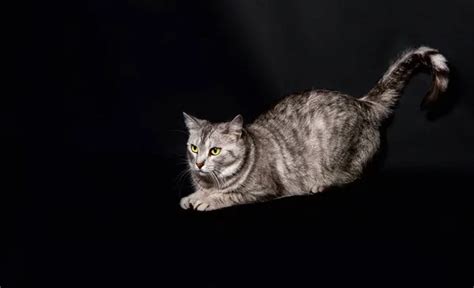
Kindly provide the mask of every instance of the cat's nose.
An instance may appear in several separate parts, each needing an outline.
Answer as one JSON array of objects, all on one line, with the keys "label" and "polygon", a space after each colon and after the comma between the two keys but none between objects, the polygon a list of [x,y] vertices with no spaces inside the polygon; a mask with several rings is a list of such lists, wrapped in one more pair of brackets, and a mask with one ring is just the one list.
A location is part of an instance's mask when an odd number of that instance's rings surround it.
[{"label": "cat's nose", "polygon": [[196,166],[200,169],[204,166],[205,161],[201,162],[196,162]]}]

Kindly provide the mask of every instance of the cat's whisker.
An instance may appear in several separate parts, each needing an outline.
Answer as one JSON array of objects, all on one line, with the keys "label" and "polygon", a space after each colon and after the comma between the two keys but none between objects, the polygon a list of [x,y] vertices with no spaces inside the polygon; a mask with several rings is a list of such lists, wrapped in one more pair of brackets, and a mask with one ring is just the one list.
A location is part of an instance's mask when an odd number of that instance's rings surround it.
[{"label": "cat's whisker", "polygon": [[213,173],[218,183],[219,190],[221,190],[223,185],[223,182],[222,184],[221,180],[216,173],[216,172],[213,171],[212,173]]},{"label": "cat's whisker", "polygon": [[189,173],[189,170],[185,170],[181,171],[175,178],[174,181],[178,182],[179,181],[186,175]]},{"label": "cat's whisker", "polygon": [[217,180],[216,181],[215,176],[212,171],[211,173],[210,171],[209,175],[210,175],[212,180],[217,187],[218,190],[220,190],[219,184]]},{"label": "cat's whisker", "polygon": [[220,189],[221,191],[221,185],[218,177],[217,176],[213,170],[211,173],[211,174],[215,180],[219,191]]},{"label": "cat's whisker", "polygon": [[182,190],[185,177],[189,175],[191,173],[190,169],[186,169],[179,173],[177,177],[175,177],[175,182],[178,189],[179,196],[181,196],[181,192]]}]

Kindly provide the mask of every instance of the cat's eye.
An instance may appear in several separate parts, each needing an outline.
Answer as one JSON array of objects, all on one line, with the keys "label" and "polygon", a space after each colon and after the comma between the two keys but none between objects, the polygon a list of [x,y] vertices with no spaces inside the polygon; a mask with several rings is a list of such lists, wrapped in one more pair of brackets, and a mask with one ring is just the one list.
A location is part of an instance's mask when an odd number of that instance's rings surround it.
[{"label": "cat's eye", "polygon": [[190,146],[191,150],[193,153],[197,153],[198,151],[198,147],[192,144]]},{"label": "cat's eye", "polygon": [[215,147],[210,149],[210,154],[214,156],[216,156],[220,154],[221,150],[221,148]]}]

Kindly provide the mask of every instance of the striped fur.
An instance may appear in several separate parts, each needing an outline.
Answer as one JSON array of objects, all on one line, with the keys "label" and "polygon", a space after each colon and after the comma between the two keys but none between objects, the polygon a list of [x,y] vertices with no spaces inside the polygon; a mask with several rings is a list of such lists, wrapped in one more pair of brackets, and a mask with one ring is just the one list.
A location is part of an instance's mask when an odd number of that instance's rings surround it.
[{"label": "striped fur", "polygon": [[[419,67],[429,68],[433,75],[433,86],[423,100],[424,106],[434,102],[447,87],[449,70],[445,59],[437,50],[426,47],[405,51],[393,64],[366,96],[358,99],[338,92],[325,90],[314,90],[288,96],[249,125],[243,125],[243,117],[239,115],[231,121],[223,123],[213,123],[185,114],[185,123],[189,130],[188,149],[189,168],[196,192],[181,199],[180,206],[185,209],[191,208],[202,211],[217,209],[234,205],[270,200],[275,198],[321,192],[328,187],[350,183],[359,177],[380,146],[379,128],[383,120],[389,116],[403,89]],[[212,147],[221,147],[221,153],[215,156],[210,153]],[[199,150],[196,154],[191,151],[191,144],[197,146]],[[205,163],[200,169],[195,163]]]}]

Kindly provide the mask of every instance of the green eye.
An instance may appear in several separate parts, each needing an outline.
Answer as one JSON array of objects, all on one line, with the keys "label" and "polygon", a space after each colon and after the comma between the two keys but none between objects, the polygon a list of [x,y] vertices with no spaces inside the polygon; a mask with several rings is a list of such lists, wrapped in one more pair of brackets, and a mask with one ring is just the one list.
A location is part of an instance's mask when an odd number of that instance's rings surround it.
[{"label": "green eye", "polygon": [[198,147],[192,144],[190,146],[191,150],[193,153],[197,153],[198,151]]},{"label": "green eye", "polygon": [[221,148],[215,147],[210,149],[210,154],[214,156],[216,156],[220,154],[221,150]]}]

